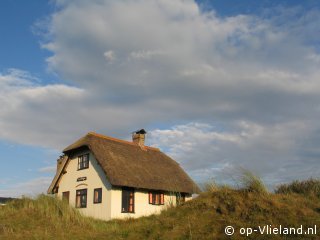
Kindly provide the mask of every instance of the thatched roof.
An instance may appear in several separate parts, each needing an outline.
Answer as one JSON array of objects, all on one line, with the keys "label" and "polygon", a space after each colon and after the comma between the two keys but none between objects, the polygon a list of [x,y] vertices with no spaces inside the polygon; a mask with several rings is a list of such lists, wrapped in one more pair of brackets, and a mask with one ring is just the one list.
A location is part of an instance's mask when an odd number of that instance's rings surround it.
[{"label": "thatched roof", "polygon": [[[66,156],[70,155],[80,148],[85,147],[89,148],[104,171],[109,182],[114,186],[124,186],[145,189],[169,191],[175,192],[196,193],[200,191],[198,187],[184,171],[179,164],[156,148],[146,146],[142,147],[134,143],[90,132],[86,135],[64,149],[63,151]],[[52,193],[53,189],[61,174],[62,169],[58,169],[56,176],[47,192]],[[67,161],[63,164],[66,165]]]}]

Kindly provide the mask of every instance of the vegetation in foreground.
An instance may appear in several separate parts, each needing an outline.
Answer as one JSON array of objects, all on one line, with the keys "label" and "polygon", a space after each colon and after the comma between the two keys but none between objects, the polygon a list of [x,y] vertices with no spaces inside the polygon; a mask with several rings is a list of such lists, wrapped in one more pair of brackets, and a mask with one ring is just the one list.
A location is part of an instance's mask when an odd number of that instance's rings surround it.
[{"label": "vegetation in foreground", "polygon": [[[320,202],[319,191],[320,181],[313,179],[300,182],[296,181],[290,184],[279,186],[274,193],[268,193],[261,180],[248,173],[243,179],[243,188],[233,189],[229,187],[220,187],[213,184],[207,184],[207,189],[197,198],[176,207],[169,208],[158,215],[154,215],[137,219],[117,220],[106,222],[81,216],[78,211],[70,207],[65,203],[54,198],[42,195],[34,200],[28,198],[12,201],[8,205],[0,207],[0,239],[320,239]],[[292,227],[299,227],[303,225],[307,228],[315,225],[319,226],[317,235],[267,235],[253,234],[247,237],[237,233],[241,227],[256,227],[260,225],[266,225]],[[236,234],[231,237],[225,235],[224,228],[230,225],[236,228]]]}]

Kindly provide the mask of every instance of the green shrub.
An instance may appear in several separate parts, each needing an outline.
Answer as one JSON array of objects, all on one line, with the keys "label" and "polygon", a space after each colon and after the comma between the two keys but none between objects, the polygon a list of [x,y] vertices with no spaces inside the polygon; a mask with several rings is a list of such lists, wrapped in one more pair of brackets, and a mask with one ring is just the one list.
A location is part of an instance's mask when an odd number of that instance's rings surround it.
[{"label": "green shrub", "polygon": [[311,178],[310,179],[301,181],[296,180],[288,184],[283,184],[277,187],[275,191],[277,193],[282,194],[286,194],[295,193],[307,196],[310,195],[314,195],[318,197],[320,197],[320,181],[319,179],[315,179]]},{"label": "green shrub", "polygon": [[263,182],[258,176],[254,175],[251,171],[244,169],[242,169],[242,173],[240,177],[240,189],[250,192],[253,192],[261,194],[265,194],[268,192]]}]

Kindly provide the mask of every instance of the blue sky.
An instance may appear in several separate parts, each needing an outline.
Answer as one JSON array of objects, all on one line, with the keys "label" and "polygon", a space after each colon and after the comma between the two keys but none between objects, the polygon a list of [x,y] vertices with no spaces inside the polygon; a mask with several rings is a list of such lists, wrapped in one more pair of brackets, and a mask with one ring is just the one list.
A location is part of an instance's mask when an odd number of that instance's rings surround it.
[{"label": "blue sky", "polygon": [[258,1],[250,0],[239,1],[235,0],[228,0],[227,2],[222,0],[214,0],[212,1],[208,0],[206,1],[197,1],[200,5],[205,4],[206,9],[215,10],[219,15],[224,16],[229,16],[241,14],[252,15],[259,15],[263,12],[267,10],[272,10],[273,8],[282,7],[286,8],[297,7],[297,6],[302,7],[303,10],[308,10],[320,7],[319,6],[319,2],[316,0],[309,0],[305,1],[295,0],[283,0],[279,1],[269,0],[262,0]]},{"label": "blue sky", "polygon": [[[0,63],[0,72],[5,72],[12,68],[20,69],[31,73],[40,79],[45,82],[55,78],[52,74],[48,74],[45,60],[49,52],[40,48],[41,39],[34,33],[33,29],[36,22],[46,18],[51,14],[54,9],[52,4],[39,0],[29,2],[23,1],[17,1],[5,0],[1,2],[0,13],[0,23],[1,39],[0,50],[1,54]],[[50,164],[51,165],[59,152],[55,151],[53,155],[50,150],[45,149],[42,147],[28,145],[28,141],[21,145],[3,138],[0,142],[0,148],[3,155],[0,182],[0,190],[9,189],[13,186],[31,179],[46,176],[50,176],[53,174],[43,174],[40,169]],[[16,190],[12,191],[14,195]]]},{"label": "blue sky", "polygon": [[0,148],[2,152],[2,166],[0,172],[0,196],[32,195],[45,191],[54,173],[55,162],[64,147],[89,131],[96,131],[100,133],[129,140],[131,131],[141,128],[148,129],[148,144],[158,146],[180,163],[197,182],[213,178],[218,182],[231,182],[230,176],[240,167],[248,168],[261,176],[266,183],[271,186],[298,178],[319,177],[319,130],[320,98],[319,69],[320,1],[273,1],[269,0],[255,1],[218,0],[212,1],[148,1],[144,0],[98,1],[40,1],[17,1],[5,0],[0,3],[0,90]]},{"label": "blue sky", "polygon": [[49,15],[53,9],[46,1],[33,1],[29,2],[23,1],[18,2],[18,1],[5,0],[1,2],[0,15],[1,43],[0,49],[3,57],[1,58],[0,67],[1,69],[16,68],[28,70],[37,74],[41,74],[45,73],[46,65],[44,60],[48,55],[50,53],[40,49],[39,43],[41,39],[32,32],[33,24]]}]

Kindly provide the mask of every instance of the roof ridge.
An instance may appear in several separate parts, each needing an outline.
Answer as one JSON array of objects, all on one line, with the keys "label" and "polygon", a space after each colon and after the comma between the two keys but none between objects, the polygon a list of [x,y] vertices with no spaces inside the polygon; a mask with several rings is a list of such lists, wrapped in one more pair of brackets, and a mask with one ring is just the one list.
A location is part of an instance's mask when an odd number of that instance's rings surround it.
[{"label": "roof ridge", "polygon": [[121,143],[123,143],[134,146],[142,148],[146,148],[150,150],[159,151],[161,150],[158,148],[148,146],[144,146],[142,147],[139,145],[135,144],[135,143],[120,139],[108,136],[94,132],[90,132],[86,135],[91,135],[96,137],[105,139]]}]

